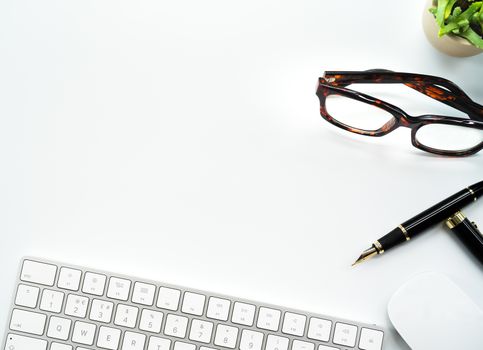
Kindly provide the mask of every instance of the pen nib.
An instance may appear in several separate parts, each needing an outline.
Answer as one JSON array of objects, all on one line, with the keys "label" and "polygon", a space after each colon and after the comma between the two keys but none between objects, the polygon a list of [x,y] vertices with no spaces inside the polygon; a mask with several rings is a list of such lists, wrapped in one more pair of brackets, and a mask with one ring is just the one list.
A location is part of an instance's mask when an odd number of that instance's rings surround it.
[{"label": "pen nib", "polygon": [[378,254],[378,253],[377,249],[373,246],[371,248],[364,250],[360,256],[352,265],[353,266],[354,266],[367,260]]}]

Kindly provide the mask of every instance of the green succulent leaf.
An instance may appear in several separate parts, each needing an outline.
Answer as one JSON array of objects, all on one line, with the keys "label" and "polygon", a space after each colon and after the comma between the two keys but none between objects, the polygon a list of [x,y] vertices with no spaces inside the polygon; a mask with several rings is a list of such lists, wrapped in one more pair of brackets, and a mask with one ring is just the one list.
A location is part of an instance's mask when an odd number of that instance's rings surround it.
[{"label": "green succulent leaf", "polygon": [[461,36],[468,40],[471,43],[475,46],[481,49],[483,49],[483,38],[470,27],[467,30],[459,34]]},{"label": "green succulent leaf", "polygon": [[444,25],[445,14],[446,10],[449,0],[439,0],[438,3],[435,18],[436,16],[436,21],[440,27]]},{"label": "green succulent leaf", "polygon": [[479,15],[477,20],[479,23],[481,30],[482,34],[483,32],[483,2],[482,5],[480,7]]},{"label": "green succulent leaf", "polygon": [[446,6],[444,15],[444,19],[446,19],[450,16],[451,12],[452,9],[457,0],[449,0],[448,4]]}]

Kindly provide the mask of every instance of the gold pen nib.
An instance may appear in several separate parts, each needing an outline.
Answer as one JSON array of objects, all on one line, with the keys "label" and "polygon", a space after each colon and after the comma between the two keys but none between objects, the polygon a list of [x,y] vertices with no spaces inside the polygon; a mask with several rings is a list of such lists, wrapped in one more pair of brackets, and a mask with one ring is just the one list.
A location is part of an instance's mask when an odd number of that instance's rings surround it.
[{"label": "gold pen nib", "polygon": [[378,254],[378,253],[377,249],[373,246],[371,248],[364,250],[360,256],[352,265],[353,266],[363,262],[369,259]]}]

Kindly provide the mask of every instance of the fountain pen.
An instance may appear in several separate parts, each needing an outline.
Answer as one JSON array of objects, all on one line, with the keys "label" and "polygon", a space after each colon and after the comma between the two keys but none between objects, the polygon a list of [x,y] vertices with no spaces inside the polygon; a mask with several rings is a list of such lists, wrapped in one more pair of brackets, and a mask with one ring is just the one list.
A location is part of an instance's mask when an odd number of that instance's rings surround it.
[{"label": "fountain pen", "polygon": [[353,266],[385,252],[399,244],[409,240],[429,227],[439,222],[442,222],[466,205],[473,201],[483,194],[483,180],[454,194],[412,218],[404,222],[384,236],[374,242],[371,247],[363,251],[359,258],[353,264]]}]

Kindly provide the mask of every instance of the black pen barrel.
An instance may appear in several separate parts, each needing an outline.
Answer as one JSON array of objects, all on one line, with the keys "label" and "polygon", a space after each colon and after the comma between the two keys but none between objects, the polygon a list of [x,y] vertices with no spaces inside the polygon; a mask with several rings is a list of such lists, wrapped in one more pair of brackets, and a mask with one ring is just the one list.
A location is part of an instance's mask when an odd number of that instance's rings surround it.
[{"label": "black pen barrel", "polygon": [[373,246],[377,249],[378,253],[382,253],[403,242],[409,240],[413,237],[431,226],[444,221],[463,207],[474,201],[479,197],[483,195],[483,180],[456,193],[410,219],[406,221],[375,242]]},{"label": "black pen barrel", "polygon": [[476,197],[469,189],[465,189],[456,193],[410,219],[401,224],[401,225],[406,231],[409,237],[412,237],[433,225],[442,222],[461,208],[474,201]]},{"label": "black pen barrel", "polygon": [[412,237],[433,225],[443,221],[465,206],[476,200],[479,196],[483,194],[483,180],[462,190],[447,198],[419,214],[412,218],[401,224],[405,229],[409,237]]}]

